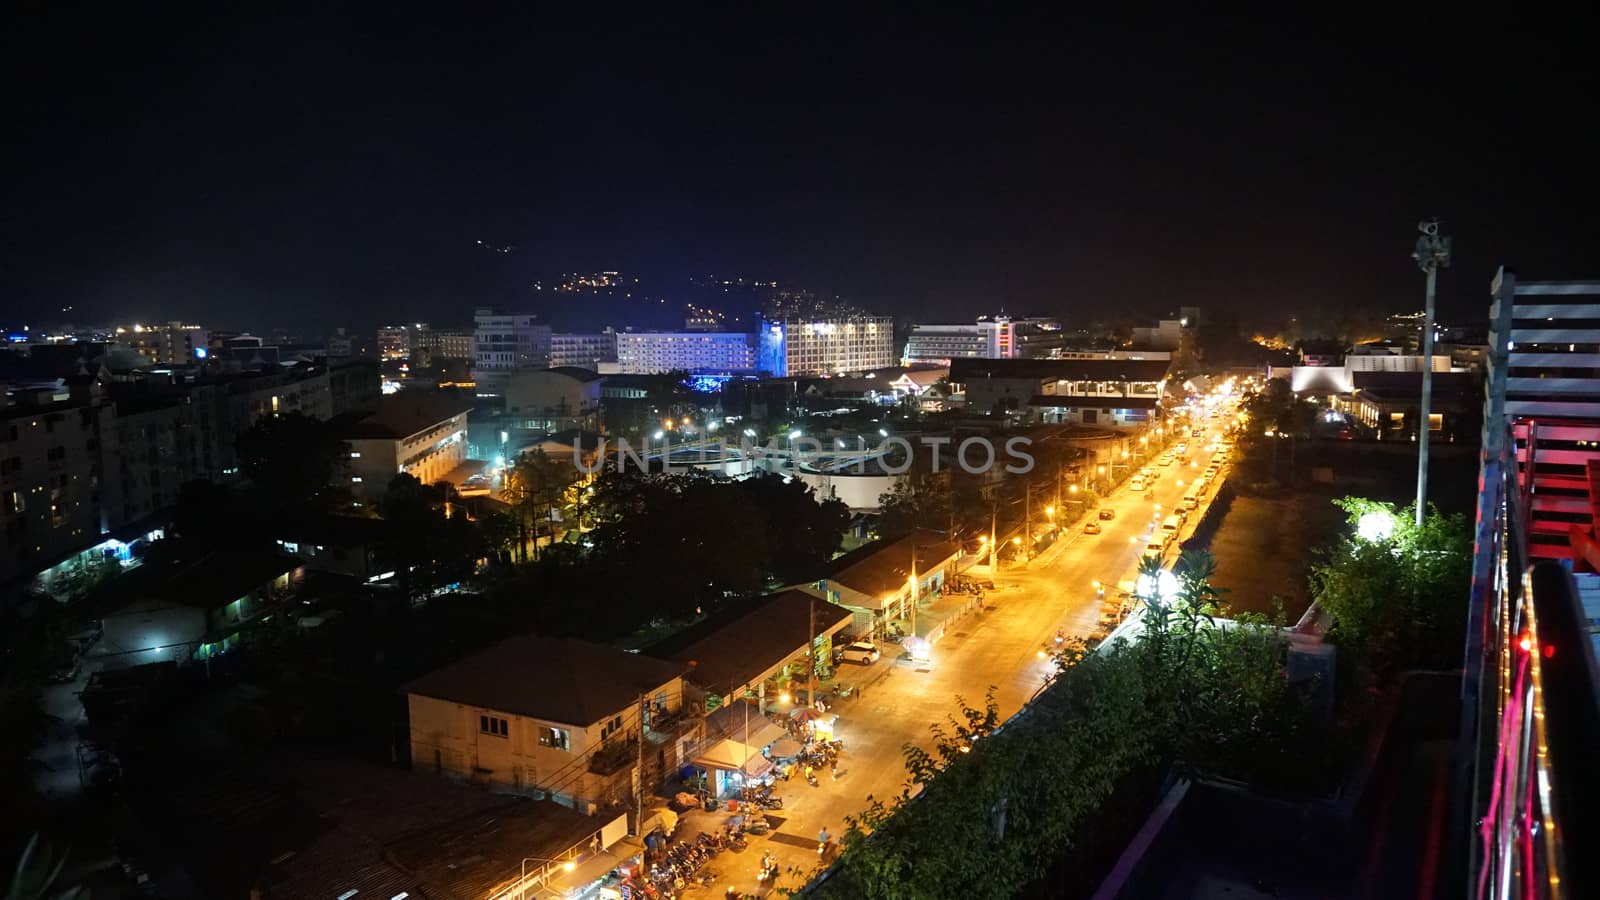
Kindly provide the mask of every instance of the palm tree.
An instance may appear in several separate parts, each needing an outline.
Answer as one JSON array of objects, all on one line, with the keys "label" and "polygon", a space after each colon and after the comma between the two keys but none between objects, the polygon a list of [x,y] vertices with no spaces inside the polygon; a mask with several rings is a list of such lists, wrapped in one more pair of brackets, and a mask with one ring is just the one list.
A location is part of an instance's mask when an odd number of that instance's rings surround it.
[{"label": "palm tree", "polygon": [[87,889],[80,885],[68,886],[56,890],[56,884],[66,863],[68,854],[57,850],[35,833],[29,840],[16,864],[3,900],[86,900],[89,896]]},{"label": "palm tree", "polygon": [[[552,459],[539,448],[517,456],[506,475],[506,494],[519,511],[519,522],[523,527],[523,560],[526,561],[526,523],[537,513],[542,513],[544,522],[549,522],[556,503],[571,484],[578,479],[574,467]],[[533,537],[537,559],[538,530],[535,526]]]}]

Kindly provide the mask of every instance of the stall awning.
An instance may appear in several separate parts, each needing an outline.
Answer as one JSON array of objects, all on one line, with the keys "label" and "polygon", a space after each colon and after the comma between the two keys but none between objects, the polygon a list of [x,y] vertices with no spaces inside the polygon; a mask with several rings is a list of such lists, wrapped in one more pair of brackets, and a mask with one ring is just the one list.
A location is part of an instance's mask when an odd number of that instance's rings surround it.
[{"label": "stall awning", "polygon": [[785,736],[785,731],[748,701],[736,701],[714,711],[705,718],[706,733],[709,737],[722,738],[738,743],[742,743],[758,750]]},{"label": "stall awning", "polygon": [[568,873],[556,867],[550,878],[536,892],[530,892],[528,897],[549,898],[567,898],[604,877],[615,868],[643,855],[643,845],[630,838],[620,841],[609,849],[600,853],[590,855],[576,864],[574,871]]},{"label": "stall awning", "polygon": [[772,768],[772,763],[759,753],[759,749],[728,740],[721,740],[693,759],[693,764],[705,768],[712,768],[728,771],[741,771],[752,777],[761,775]]}]

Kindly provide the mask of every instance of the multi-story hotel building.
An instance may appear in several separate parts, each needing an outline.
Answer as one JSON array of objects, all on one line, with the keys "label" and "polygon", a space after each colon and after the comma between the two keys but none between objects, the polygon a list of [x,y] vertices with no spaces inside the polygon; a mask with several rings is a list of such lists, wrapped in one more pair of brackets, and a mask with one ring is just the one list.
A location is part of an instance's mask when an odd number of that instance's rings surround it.
[{"label": "multi-story hotel building", "polygon": [[750,372],[757,370],[757,357],[754,336],[741,332],[622,332],[616,334],[617,366],[621,374],[646,374],[675,371],[695,373]]},{"label": "multi-story hotel building", "polygon": [[758,368],[780,377],[863,372],[895,366],[896,360],[893,317],[860,315],[843,315],[825,318],[757,318]]}]

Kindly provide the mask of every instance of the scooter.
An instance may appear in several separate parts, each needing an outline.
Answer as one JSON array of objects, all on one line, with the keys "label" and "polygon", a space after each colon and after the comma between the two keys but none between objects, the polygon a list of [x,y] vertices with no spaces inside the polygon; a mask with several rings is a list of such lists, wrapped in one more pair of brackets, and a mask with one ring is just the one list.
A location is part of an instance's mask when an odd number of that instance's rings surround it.
[{"label": "scooter", "polygon": [[813,787],[819,787],[819,782],[814,772],[808,772],[805,777],[809,785]]}]

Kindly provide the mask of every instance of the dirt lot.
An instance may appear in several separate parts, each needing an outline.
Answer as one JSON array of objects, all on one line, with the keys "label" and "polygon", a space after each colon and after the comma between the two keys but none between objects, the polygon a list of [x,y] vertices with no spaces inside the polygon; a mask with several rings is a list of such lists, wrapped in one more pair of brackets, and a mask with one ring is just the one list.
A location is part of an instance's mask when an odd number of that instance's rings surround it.
[{"label": "dirt lot", "polygon": [[1254,612],[1273,615],[1280,600],[1288,622],[1293,623],[1311,604],[1306,581],[1312,559],[1310,549],[1334,537],[1344,517],[1327,493],[1319,491],[1278,497],[1239,495],[1234,498],[1210,547],[1217,564],[1215,583],[1229,590],[1226,600],[1234,612]]},{"label": "dirt lot", "polygon": [[[1344,523],[1344,513],[1330,501],[1352,495],[1404,504],[1411,503],[1415,489],[1415,448],[1407,445],[1354,442],[1319,442],[1303,446],[1297,455],[1292,484],[1253,484],[1254,477],[1270,477],[1270,466],[1242,466],[1229,476],[1237,492],[1208,547],[1217,561],[1216,584],[1229,589],[1227,599],[1233,609],[1272,615],[1279,598],[1291,624],[1311,603],[1306,579],[1315,557],[1315,549],[1333,540]],[[1446,512],[1470,512],[1476,485],[1476,453],[1472,448],[1438,447],[1430,464],[1430,501]],[[1291,477],[1282,456],[1277,471],[1280,478]]]}]

